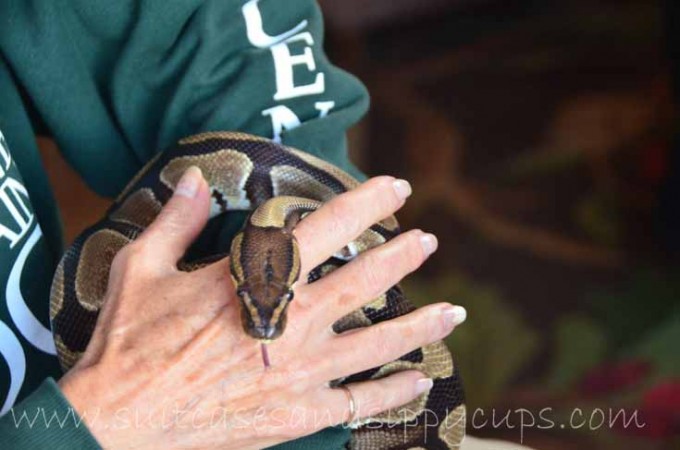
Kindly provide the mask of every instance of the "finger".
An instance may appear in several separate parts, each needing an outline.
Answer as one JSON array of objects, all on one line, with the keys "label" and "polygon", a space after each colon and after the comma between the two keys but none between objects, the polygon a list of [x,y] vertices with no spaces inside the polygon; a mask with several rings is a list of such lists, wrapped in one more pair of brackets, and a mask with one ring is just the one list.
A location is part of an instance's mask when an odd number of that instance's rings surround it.
[{"label": "finger", "polygon": [[[404,277],[418,268],[437,249],[437,240],[435,236],[418,230],[413,230],[398,236],[385,244],[363,253],[346,265],[311,284],[301,286],[299,292],[302,299],[312,299],[308,303],[321,310],[320,317],[314,319],[320,327],[325,327],[381,295]],[[322,298],[326,301],[316,301]]]},{"label": "finger", "polygon": [[409,370],[396,373],[381,379],[355,383],[346,385],[354,402],[354,416],[350,408],[350,400],[346,392],[340,388],[335,388],[322,391],[321,399],[316,401],[321,405],[328,405],[332,425],[346,423],[351,419],[363,419],[406,404],[431,389],[433,383],[432,379],[428,378],[421,372],[413,370]]},{"label": "finger", "polygon": [[[388,363],[418,348],[442,339],[466,319],[467,312],[463,307],[442,303],[426,306],[403,316],[361,329],[342,334],[333,339],[331,345],[333,351],[323,352],[323,356],[316,365],[323,379],[337,379]],[[372,349],[361,353],[356,349]]]},{"label": "finger", "polygon": [[404,180],[397,180],[392,177],[384,176],[371,179],[351,191],[340,195],[332,199],[317,210],[313,212],[296,226],[294,233],[300,245],[300,250],[302,267],[301,274],[305,274],[357,237],[372,225],[389,216],[401,207],[411,192],[410,185]]},{"label": "finger", "polygon": [[170,264],[174,267],[178,260],[182,257],[186,250],[204,227],[208,219],[210,207],[210,199],[209,188],[198,167],[192,166],[186,171],[177,184],[172,197],[163,208],[158,216],[139,238],[138,242],[151,250],[154,256],[153,260],[161,264]]}]

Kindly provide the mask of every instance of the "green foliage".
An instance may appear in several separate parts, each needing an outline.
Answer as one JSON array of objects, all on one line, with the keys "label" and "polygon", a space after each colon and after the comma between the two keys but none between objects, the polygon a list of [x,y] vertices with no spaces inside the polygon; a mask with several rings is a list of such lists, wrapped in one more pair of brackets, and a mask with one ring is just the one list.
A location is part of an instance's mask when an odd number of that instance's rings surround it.
[{"label": "green foliage", "polygon": [[569,388],[590,369],[603,361],[607,351],[607,341],[605,333],[597,323],[588,317],[574,314],[562,317],[556,325],[554,340],[555,344],[553,361],[546,380],[546,387],[557,390],[565,390]]},{"label": "green foliage", "polygon": [[677,275],[677,270],[667,273],[662,273],[658,271],[646,270],[633,275],[630,280],[618,289],[599,293],[592,296],[591,303],[595,318],[601,323],[606,325],[606,330],[613,348],[617,349],[629,347],[638,343],[641,337],[650,333],[675,313],[678,303],[678,292],[680,292],[680,279]]},{"label": "green foliage", "polygon": [[668,319],[649,331],[645,335],[641,336],[638,342],[622,352],[622,356],[643,359],[652,363],[655,370],[654,375],[658,378],[675,377],[680,376],[680,352],[678,348],[680,344],[680,309],[676,309],[674,314],[669,315]]},{"label": "green foliage", "polygon": [[675,276],[649,270],[638,273],[617,289],[594,296],[592,302],[595,319],[576,314],[563,317],[558,323],[555,332],[555,348],[553,364],[546,380],[548,387],[555,389],[568,388],[591,368],[600,364],[606,359],[613,361],[630,359],[646,361],[652,365],[654,379],[680,375],[680,360],[678,350],[680,339],[680,308],[677,302],[677,294],[680,290],[680,284]]},{"label": "green foliage", "polygon": [[454,360],[460,367],[469,407],[479,407],[488,406],[502,398],[504,391],[535,354],[538,346],[538,334],[528,327],[520,315],[499,292],[489,287],[478,285],[458,275],[440,278],[427,283],[412,280],[404,285],[408,296],[417,303],[423,304],[434,299],[448,299],[452,302],[464,306],[468,311],[468,320],[451,334],[446,341],[454,356]]},{"label": "green foliage", "polygon": [[[464,306],[468,309],[468,321],[458,328],[446,341],[461,371],[466,392],[468,405],[472,408],[493,406],[506,396],[511,385],[536,354],[541,342],[552,347],[552,363],[538,389],[546,388],[551,392],[558,394],[568,390],[589,371],[607,361],[637,359],[650,362],[653,368],[653,379],[646,379],[645,386],[659,379],[678,376],[680,372],[680,360],[677,347],[680,342],[680,307],[677,303],[675,292],[680,292],[677,280],[670,276],[662,276],[658,272],[646,271],[638,274],[618,289],[594,296],[592,308],[598,313],[593,317],[585,313],[575,313],[563,316],[556,322],[553,336],[542,336],[529,326],[512,304],[496,290],[486,285],[480,285],[459,274],[427,280],[415,277],[404,283],[406,294],[418,304],[445,299]],[[639,390],[622,393],[637,397]]]}]

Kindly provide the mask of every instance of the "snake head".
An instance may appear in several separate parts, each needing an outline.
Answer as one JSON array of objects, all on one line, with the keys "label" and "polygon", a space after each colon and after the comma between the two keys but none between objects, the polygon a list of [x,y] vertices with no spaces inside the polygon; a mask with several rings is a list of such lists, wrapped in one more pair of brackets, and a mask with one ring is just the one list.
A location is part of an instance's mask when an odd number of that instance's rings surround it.
[{"label": "snake head", "polygon": [[293,298],[293,285],[299,276],[300,264],[297,244],[290,232],[274,227],[263,228],[249,227],[235,236],[231,248],[231,273],[241,305],[241,319],[243,328],[246,334],[258,340],[268,341],[280,337],[285,330],[287,308]]},{"label": "snake head", "polygon": [[294,296],[292,289],[284,286],[274,288],[260,284],[252,285],[248,284],[239,286],[236,292],[241,304],[241,323],[246,334],[258,340],[269,341],[276,339],[282,335],[286,327],[287,317],[286,313],[288,305]]}]

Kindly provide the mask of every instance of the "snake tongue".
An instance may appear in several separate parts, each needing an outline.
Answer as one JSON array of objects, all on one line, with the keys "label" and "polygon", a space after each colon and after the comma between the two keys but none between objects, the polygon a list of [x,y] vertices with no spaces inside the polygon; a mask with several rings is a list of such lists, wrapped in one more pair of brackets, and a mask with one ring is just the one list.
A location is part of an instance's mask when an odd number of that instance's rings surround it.
[{"label": "snake tongue", "polygon": [[265,369],[267,369],[271,366],[266,343],[262,343],[261,346],[261,350],[262,358]]}]

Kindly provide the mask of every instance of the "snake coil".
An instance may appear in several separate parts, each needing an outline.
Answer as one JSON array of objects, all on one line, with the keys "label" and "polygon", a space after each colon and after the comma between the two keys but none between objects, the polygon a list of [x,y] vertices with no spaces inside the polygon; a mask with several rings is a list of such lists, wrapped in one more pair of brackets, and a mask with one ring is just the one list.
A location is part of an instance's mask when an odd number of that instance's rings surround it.
[{"label": "snake coil", "polygon": [[[285,328],[285,309],[292,296],[291,286],[299,273],[299,257],[290,230],[297,221],[329,199],[359,185],[356,180],[336,167],[311,155],[256,136],[232,132],[209,132],[185,138],[169,149],[160,153],[136,175],[100,221],[82,233],[64,255],[54,277],[51,294],[50,314],[59,360],[64,370],[70,369],[82,355],[91,337],[107,289],[108,275],[113,258],[122,247],[136,238],[154,219],[171,196],[181,175],[192,165],[200,167],[211,189],[211,219],[200,237],[181,262],[184,270],[191,270],[197,261],[224,256],[228,251],[218,244],[232,231],[223,218],[234,211],[252,211],[242,231],[234,238],[230,248],[232,274],[242,305],[242,322],[247,333],[258,339],[273,339]],[[394,372],[411,369],[420,370],[435,381],[432,389],[406,405],[353,423],[349,448],[369,450],[395,449],[457,449],[465,434],[465,405],[458,371],[446,346],[440,341],[411,352],[392,362],[333,382],[342,384],[384,377]],[[337,333],[378,323],[410,312],[415,308],[404,296],[399,286],[393,286],[386,293],[336,322],[333,327]],[[344,249],[311,272],[308,280],[312,282],[341,266],[360,253],[385,242],[400,233],[398,223],[392,216],[374,225]]]}]

